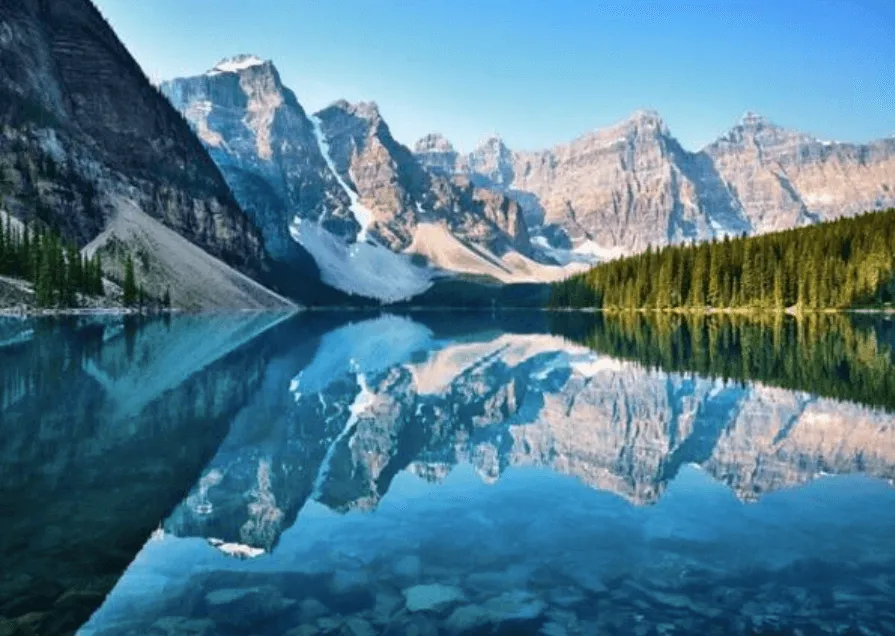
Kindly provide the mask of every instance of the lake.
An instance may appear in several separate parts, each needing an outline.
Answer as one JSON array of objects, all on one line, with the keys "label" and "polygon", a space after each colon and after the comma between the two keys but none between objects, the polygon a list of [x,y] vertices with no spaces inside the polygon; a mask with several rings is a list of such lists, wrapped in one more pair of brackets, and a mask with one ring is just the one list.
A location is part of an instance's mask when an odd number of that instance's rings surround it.
[{"label": "lake", "polygon": [[0,559],[0,634],[167,635],[580,634],[895,633],[895,323],[883,317],[828,315],[748,321],[732,317],[626,316],[539,312],[374,314],[311,312],[295,315],[257,313],[0,321]]}]

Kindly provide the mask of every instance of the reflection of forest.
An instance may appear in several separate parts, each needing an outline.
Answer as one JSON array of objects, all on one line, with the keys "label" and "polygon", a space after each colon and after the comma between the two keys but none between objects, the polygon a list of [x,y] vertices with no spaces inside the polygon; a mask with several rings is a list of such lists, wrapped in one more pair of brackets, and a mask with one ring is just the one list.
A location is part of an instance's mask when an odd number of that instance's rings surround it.
[{"label": "reflection of forest", "polygon": [[892,322],[887,320],[853,318],[840,314],[811,314],[800,318],[778,315],[761,318],[722,314],[711,315],[630,313],[585,315],[560,313],[551,316],[551,329],[600,353],[640,363],[647,367],[741,381],[757,381],[780,387],[893,410],[895,406],[895,355]]}]

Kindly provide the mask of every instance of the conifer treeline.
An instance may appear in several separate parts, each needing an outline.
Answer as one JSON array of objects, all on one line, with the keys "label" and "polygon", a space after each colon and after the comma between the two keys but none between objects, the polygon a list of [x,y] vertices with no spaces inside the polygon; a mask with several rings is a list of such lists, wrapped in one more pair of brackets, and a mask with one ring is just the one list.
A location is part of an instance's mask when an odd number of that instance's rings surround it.
[{"label": "conifer treeline", "polygon": [[102,279],[102,262],[98,254],[92,259],[82,255],[75,244],[63,240],[57,233],[32,229],[26,226],[22,230],[0,217],[0,274],[25,279],[34,285],[36,304],[40,307],[67,306],[77,306],[77,294],[100,296],[104,294]]},{"label": "conifer treeline", "polygon": [[780,311],[793,306],[803,309],[843,308],[882,304],[895,299],[895,208],[831,222],[754,237],[727,238],[697,245],[675,245],[604,263],[552,286],[549,304],[553,307],[624,309],[742,308]]}]

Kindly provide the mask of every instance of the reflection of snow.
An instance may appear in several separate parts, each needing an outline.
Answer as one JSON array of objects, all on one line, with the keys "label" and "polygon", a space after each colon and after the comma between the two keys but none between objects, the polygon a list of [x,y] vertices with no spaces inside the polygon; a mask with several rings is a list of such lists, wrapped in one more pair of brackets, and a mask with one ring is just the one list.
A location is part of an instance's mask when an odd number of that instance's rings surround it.
[{"label": "reflection of snow", "polygon": [[348,373],[372,373],[406,361],[413,353],[431,348],[432,334],[428,328],[407,318],[389,315],[345,326],[330,332],[324,336],[311,363],[290,381],[289,391],[298,396],[323,391],[330,383]]},{"label": "reflection of snow", "polygon": [[265,553],[264,549],[256,548],[242,544],[229,542],[225,542],[216,538],[209,538],[207,542],[222,552],[230,556],[242,559],[248,559],[255,558]]},{"label": "reflection of snow", "polygon": [[360,391],[349,408],[350,414],[342,431],[331,444],[328,449],[315,480],[314,489],[315,497],[319,496],[322,487],[329,475],[332,459],[341,442],[352,434],[360,415],[374,403],[375,395],[367,385],[365,376],[361,373],[357,377],[357,381]]}]

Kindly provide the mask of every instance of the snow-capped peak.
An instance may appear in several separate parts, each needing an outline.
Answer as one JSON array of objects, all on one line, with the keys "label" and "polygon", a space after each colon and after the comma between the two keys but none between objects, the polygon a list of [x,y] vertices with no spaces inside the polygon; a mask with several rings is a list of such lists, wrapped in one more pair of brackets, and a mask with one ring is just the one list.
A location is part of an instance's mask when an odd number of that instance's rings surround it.
[{"label": "snow-capped peak", "polygon": [[264,60],[254,55],[246,54],[243,54],[232,57],[223,59],[212,69],[207,74],[212,75],[223,73],[237,73],[246,69],[265,64]]}]

